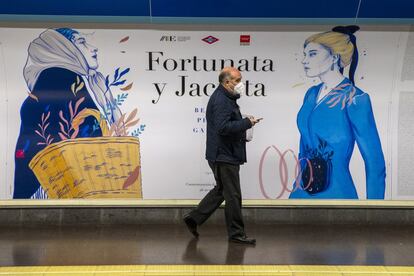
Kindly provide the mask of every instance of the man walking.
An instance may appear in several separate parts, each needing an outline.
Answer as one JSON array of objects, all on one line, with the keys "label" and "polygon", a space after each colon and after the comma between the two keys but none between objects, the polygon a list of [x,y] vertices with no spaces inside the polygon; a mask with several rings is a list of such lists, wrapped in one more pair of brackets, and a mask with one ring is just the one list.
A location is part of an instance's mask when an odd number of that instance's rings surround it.
[{"label": "man walking", "polygon": [[219,85],[210,98],[206,109],[207,131],[206,158],[215,177],[216,185],[201,201],[197,207],[189,213],[184,216],[184,221],[191,233],[198,238],[197,226],[203,224],[218,207],[225,201],[225,215],[229,241],[246,244],[255,244],[256,240],[247,237],[244,231],[244,226],[241,209],[242,207],[242,198],[241,194],[239,173],[240,165],[246,162],[246,131],[257,123],[262,119],[256,119],[252,116],[243,119],[237,102],[245,88],[241,81],[242,77],[240,71],[232,67],[226,67],[220,72],[219,79]]}]

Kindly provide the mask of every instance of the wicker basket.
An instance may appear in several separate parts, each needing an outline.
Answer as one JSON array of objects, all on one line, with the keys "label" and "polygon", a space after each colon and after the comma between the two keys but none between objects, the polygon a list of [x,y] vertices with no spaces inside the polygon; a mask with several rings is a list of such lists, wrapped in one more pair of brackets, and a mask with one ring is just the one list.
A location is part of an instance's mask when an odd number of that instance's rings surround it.
[{"label": "wicker basket", "polygon": [[29,164],[41,185],[50,199],[89,198],[137,198],[142,199],[142,191],[140,157],[140,148],[139,139],[135,137],[98,137],[94,138],[83,138],[71,139],[52,144],[36,154]]}]

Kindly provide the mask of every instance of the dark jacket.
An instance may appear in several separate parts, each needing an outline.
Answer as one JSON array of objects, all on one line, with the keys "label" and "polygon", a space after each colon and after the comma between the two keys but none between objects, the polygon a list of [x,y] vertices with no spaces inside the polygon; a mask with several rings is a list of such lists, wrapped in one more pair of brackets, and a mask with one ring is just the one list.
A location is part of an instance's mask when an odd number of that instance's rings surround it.
[{"label": "dark jacket", "polygon": [[250,120],[247,118],[243,119],[239,107],[236,102],[240,96],[231,94],[221,85],[219,85],[210,98],[208,103],[206,112],[207,128],[206,159],[212,161],[224,162],[234,164],[243,164],[246,160],[246,130],[252,127]]}]

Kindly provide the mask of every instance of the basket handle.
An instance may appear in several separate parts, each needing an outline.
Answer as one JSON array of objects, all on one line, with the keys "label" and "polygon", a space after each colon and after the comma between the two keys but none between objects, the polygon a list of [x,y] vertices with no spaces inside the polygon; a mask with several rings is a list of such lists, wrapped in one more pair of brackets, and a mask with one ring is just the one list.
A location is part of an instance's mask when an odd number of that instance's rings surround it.
[{"label": "basket handle", "polygon": [[104,119],[102,119],[100,111],[95,109],[84,108],[83,110],[78,113],[72,121],[72,126],[75,131],[79,129],[79,127],[84,121],[86,117],[93,116],[98,122],[102,132],[102,136],[110,136],[109,131],[108,125]]}]

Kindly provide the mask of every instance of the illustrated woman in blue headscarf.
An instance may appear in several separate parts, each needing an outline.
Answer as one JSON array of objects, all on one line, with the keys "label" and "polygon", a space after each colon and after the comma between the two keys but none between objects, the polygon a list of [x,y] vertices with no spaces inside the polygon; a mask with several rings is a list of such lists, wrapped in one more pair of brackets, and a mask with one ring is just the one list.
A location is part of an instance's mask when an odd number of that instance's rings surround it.
[{"label": "illustrated woman in blue headscarf", "polygon": [[29,95],[21,107],[21,128],[16,147],[15,158],[15,177],[13,198],[47,198],[36,177],[28,165],[35,154],[50,144],[62,140],[80,137],[95,137],[102,136],[100,125],[94,117],[85,118],[78,129],[74,129],[71,123],[78,112],[84,109],[95,110],[104,115],[104,122],[110,124],[118,120],[121,116],[121,111],[113,104],[114,100],[111,91],[106,85],[104,76],[98,71],[97,48],[88,43],[85,36],[75,30],[67,28],[45,30],[38,38],[31,42],[28,51],[28,58],[23,73],[29,91]]},{"label": "illustrated woman in blue headscarf", "polygon": [[[349,164],[356,140],[365,164],[366,182],[366,193],[368,199],[383,199],[385,190],[385,162],[369,95],[355,86],[354,75],[358,60],[358,54],[354,32],[360,28],[356,26],[348,26],[346,27],[336,27],[331,31],[310,36],[304,43],[304,56],[302,62],[307,77],[318,77],[322,83],[310,88],[307,92],[297,118],[297,124],[301,135],[299,156],[301,172],[294,185],[290,198],[320,198],[343,199],[357,199],[358,196],[349,169]],[[343,76],[343,69],[349,65],[349,79]]]}]

